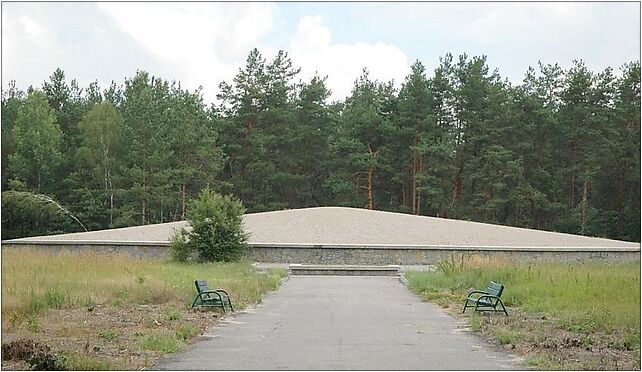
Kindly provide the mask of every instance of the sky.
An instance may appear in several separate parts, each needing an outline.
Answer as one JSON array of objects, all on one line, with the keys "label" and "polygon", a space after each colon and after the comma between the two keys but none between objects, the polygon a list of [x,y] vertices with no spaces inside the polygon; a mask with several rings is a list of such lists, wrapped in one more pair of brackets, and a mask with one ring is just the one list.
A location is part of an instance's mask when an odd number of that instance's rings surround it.
[{"label": "sky", "polygon": [[244,64],[248,54],[255,46],[268,60],[280,50],[287,51],[296,66],[301,67],[300,79],[307,82],[316,74],[328,76],[327,83],[334,101],[344,99],[365,66],[372,77],[382,81],[394,80],[399,88],[415,60],[422,61],[430,76],[445,54],[486,55],[489,66],[514,84],[519,84],[529,66],[537,66],[538,61],[568,68],[574,59],[582,59],[592,71],[600,71],[611,66],[616,72],[624,63],[640,59],[640,4],[633,2],[532,2],[448,2],[434,3],[402,2],[304,2],[181,3],[139,2],[40,2],[2,2],[2,86],[4,90],[13,79],[19,88],[40,87],[58,66],[64,70],[68,80],[76,79],[82,88],[95,80],[105,89],[112,81],[121,84],[141,69],[169,81],[180,81],[182,87],[193,90],[201,86],[206,103],[215,102],[219,82],[230,82]]}]

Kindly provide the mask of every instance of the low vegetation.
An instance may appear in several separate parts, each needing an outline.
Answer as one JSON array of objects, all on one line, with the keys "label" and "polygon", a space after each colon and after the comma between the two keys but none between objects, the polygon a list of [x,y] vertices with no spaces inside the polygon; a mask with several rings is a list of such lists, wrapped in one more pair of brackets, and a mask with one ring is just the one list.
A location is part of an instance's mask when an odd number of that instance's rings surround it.
[{"label": "low vegetation", "polygon": [[[225,263],[180,263],[133,257],[125,255],[84,252],[47,252],[40,250],[9,249],[2,251],[2,343],[38,343],[51,346],[52,360],[68,369],[135,369],[148,367],[162,354],[181,350],[209,324],[220,318],[220,313],[193,311],[189,309],[194,293],[194,279],[205,279],[214,287],[227,289],[231,294],[236,307],[241,309],[261,301],[262,294],[277,288],[280,279],[287,275],[286,270],[275,270],[265,274],[255,272],[249,262]],[[21,368],[11,364],[9,368]]]},{"label": "low vegetation", "polygon": [[190,226],[190,230],[182,229],[171,238],[172,257],[175,261],[184,262],[188,261],[194,257],[201,261],[222,261],[231,262],[240,259],[247,249],[247,234],[243,231],[242,220],[245,209],[240,201],[228,195],[223,196],[207,188],[200,193],[198,198],[190,201],[187,216],[187,220]]},{"label": "low vegetation", "polygon": [[502,298],[509,309],[510,317],[497,314],[467,314],[471,329],[487,334],[498,343],[525,355],[527,363],[544,369],[640,369],[640,263],[535,263],[531,264],[492,260],[481,257],[466,257],[453,255],[449,259],[440,261],[436,273],[410,273],[406,275],[411,289],[425,299],[451,309],[453,313],[459,313],[468,290],[485,288],[491,280],[506,284],[506,289]]}]

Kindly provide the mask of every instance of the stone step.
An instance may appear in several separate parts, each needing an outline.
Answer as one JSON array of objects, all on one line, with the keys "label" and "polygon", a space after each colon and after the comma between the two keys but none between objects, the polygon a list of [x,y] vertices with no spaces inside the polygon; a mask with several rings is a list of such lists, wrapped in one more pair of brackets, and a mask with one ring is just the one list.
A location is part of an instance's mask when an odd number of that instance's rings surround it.
[{"label": "stone step", "polygon": [[400,276],[400,266],[396,265],[377,266],[355,265],[317,265],[291,264],[289,267],[290,271],[290,275],[326,275],[349,276]]}]

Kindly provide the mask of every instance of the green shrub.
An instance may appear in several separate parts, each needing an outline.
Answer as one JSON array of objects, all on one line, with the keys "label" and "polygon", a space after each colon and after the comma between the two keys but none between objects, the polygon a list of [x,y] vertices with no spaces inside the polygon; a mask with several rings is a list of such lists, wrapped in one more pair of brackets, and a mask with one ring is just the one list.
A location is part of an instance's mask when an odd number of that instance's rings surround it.
[{"label": "green shrub", "polygon": [[189,233],[184,229],[180,229],[176,234],[171,237],[171,247],[172,259],[179,262],[186,262],[192,257],[194,250],[193,245],[189,243]]},{"label": "green shrub", "polygon": [[197,252],[200,261],[236,261],[242,257],[247,247],[246,241],[247,237],[242,228],[242,217],[245,211],[241,202],[229,196],[223,196],[205,188],[197,199],[190,202],[187,214],[187,219],[192,229],[191,231],[181,230],[172,238],[173,256],[177,261],[187,261],[193,252]]}]

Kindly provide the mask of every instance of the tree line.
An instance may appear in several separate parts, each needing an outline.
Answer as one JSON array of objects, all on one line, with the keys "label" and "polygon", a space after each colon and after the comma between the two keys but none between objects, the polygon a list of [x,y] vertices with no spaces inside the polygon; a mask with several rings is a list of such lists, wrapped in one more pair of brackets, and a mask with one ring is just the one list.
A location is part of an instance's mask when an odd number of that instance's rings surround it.
[{"label": "tree line", "polygon": [[486,56],[444,56],[431,74],[416,60],[399,90],[392,82],[374,80],[365,68],[345,100],[329,102],[330,92],[322,75],[302,82],[299,69],[283,50],[269,61],[255,48],[231,81],[220,83],[216,104],[205,103],[200,89],[192,91],[141,70],[120,84],[100,87],[97,81],[82,89],[58,68],[40,88],[17,89],[14,81],[2,94],[2,238],[149,224],[185,219],[187,201],[206,188],[239,198],[249,212],[320,206],[347,206],[477,221],[640,242],[640,61],[627,62],[617,70],[590,71],[583,61],[574,61],[569,69],[542,63],[528,69],[521,84],[512,84],[487,66]]}]

